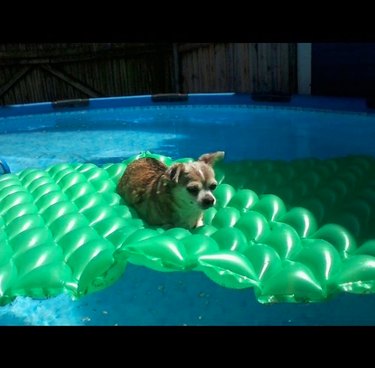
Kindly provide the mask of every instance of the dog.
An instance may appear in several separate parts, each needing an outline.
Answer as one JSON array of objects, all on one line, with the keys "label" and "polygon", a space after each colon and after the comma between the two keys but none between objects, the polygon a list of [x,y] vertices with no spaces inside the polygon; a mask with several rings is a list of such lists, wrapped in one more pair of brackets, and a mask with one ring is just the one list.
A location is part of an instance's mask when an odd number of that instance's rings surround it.
[{"label": "dog", "polygon": [[139,216],[146,221],[149,225],[160,226],[164,228],[180,227],[190,229],[203,225],[203,211],[215,205],[216,200],[213,194],[217,184],[213,167],[216,162],[224,158],[224,151],[202,154],[196,161],[188,163],[175,163],[169,167],[159,160],[152,158],[141,158],[129,163],[117,186],[117,191],[127,204],[133,207]]}]

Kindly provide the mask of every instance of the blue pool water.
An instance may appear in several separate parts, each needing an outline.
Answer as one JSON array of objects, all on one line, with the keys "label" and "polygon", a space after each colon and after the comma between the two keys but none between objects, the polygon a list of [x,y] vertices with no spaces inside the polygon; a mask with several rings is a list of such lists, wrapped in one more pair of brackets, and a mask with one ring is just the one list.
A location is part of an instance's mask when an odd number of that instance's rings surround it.
[{"label": "blue pool water", "polygon": [[[226,161],[250,160],[290,160],[302,158],[333,158],[359,154],[375,157],[375,115],[363,108],[358,109],[358,101],[353,102],[354,109],[348,109],[348,103],[341,103],[336,109],[315,100],[307,106],[300,103],[279,105],[244,103],[226,96],[222,104],[201,98],[200,103],[154,104],[150,103],[132,104],[128,100],[122,105],[116,99],[116,106],[109,100],[98,107],[44,111],[39,107],[15,110],[14,114],[0,112],[0,158],[5,159],[13,173],[31,167],[43,168],[58,162],[92,162],[99,165],[109,162],[119,162],[130,156],[146,150],[175,158],[196,157],[205,152],[220,150],[226,151]],[[121,279],[111,287],[74,301],[66,295],[44,300],[18,297],[13,303],[0,308],[0,325],[264,325],[375,325],[375,295],[358,295],[342,294],[329,301],[317,304],[285,304],[263,305],[256,301],[252,289],[236,290],[224,288],[211,281],[202,273],[195,272],[161,273],[139,266],[129,265]]]}]

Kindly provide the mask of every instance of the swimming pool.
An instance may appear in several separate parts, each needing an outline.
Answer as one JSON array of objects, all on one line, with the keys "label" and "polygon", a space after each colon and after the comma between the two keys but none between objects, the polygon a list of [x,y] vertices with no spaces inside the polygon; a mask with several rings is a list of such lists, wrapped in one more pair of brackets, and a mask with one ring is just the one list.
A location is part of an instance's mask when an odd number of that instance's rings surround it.
[{"label": "swimming pool", "polygon": [[[293,97],[290,103],[258,103],[251,101],[250,96],[229,94],[191,95],[188,101],[176,102],[152,102],[150,96],[91,100],[89,106],[65,107],[42,104],[3,107],[0,111],[0,157],[6,160],[13,173],[31,167],[45,168],[58,162],[91,162],[99,165],[121,161],[130,156],[146,150],[175,158],[196,157],[205,152],[224,149],[227,163],[234,163],[243,160],[252,160],[265,163],[311,159],[329,160],[353,155],[374,158],[375,115],[366,108],[365,101],[358,99],[333,99]],[[7,325],[257,325],[375,324],[375,296],[342,294],[327,302],[314,304],[286,304],[264,305],[257,302],[252,289],[237,290],[227,289],[215,284],[200,273],[162,273],[129,264],[122,278],[111,287],[74,301],[65,295],[45,300],[34,300],[20,297],[11,304],[0,308],[0,324]]]}]

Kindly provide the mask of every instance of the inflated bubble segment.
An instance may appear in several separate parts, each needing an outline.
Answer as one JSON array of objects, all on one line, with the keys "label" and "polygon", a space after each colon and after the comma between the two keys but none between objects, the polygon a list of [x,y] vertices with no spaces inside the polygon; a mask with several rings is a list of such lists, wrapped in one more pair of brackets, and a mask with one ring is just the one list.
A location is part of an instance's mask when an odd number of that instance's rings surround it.
[{"label": "inflated bubble segment", "polygon": [[155,157],[170,165],[174,162],[187,162],[193,159],[173,160],[166,156],[144,153],[117,164],[109,164],[99,167],[91,163],[57,164],[45,170],[27,169],[15,174],[0,175],[0,301],[3,306],[18,296],[43,298],[65,293],[78,297],[100,290],[112,284],[122,276],[128,262],[164,272],[179,271],[199,271],[223,287],[238,289],[253,288],[259,302],[320,302],[340,292],[371,293],[375,292],[375,241],[371,227],[375,214],[375,160],[368,157],[354,157],[331,160],[301,160],[289,162],[267,161],[246,161],[219,165],[216,169],[219,184],[215,192],[216,206],[205,211],[204,220],[205,225],[191,231],[180,228],[164,229],[147,226],[123,201],[116,192],[116,186],[127,165],[138,157]]}]

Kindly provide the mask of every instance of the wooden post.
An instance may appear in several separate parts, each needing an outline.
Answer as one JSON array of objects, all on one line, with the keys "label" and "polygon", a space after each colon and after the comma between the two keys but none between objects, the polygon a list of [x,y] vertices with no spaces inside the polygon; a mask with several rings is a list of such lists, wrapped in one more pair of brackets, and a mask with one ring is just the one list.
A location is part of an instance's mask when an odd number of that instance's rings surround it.
[{"label": "wooden post", "polygon": [[173,78],[174,92],[176,93],[180,93],[180,67],[179,54],[178,50],[177,43],[173,43],[172,45],[173,61]]}]

